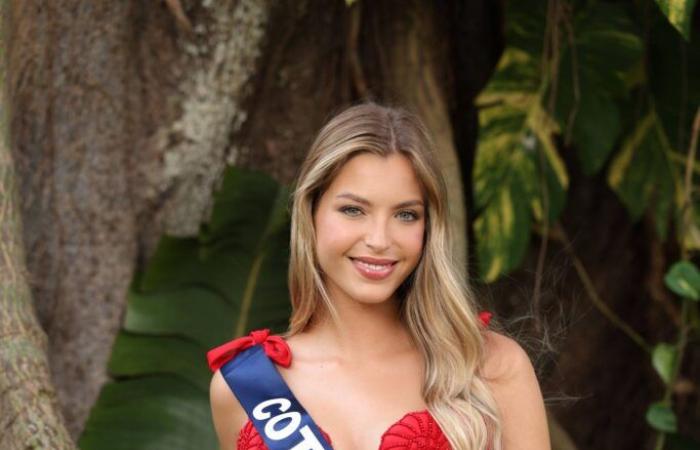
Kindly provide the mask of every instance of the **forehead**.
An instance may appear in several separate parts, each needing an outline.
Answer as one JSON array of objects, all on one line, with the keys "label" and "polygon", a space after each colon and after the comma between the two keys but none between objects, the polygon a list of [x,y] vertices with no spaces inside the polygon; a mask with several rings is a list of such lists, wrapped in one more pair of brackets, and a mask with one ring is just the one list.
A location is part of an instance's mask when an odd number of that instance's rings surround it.
[{"label": "forehead", "polygon": [[417,198],[422,198],[422,191],[421,184],[410,160],[404,155],[397,153],[393,153],[386,157],[366,152],[354,156],[343,165],[326,191],[334,195],[346,191],[363,196],[381,198],[388,197],[392,199],[401,196],[401,200]]}]

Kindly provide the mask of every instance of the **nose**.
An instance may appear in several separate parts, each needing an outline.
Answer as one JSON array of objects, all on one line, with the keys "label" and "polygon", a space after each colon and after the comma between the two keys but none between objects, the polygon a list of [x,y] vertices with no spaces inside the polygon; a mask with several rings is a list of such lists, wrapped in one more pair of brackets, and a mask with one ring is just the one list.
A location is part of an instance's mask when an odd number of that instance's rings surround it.
[{"label": "nose", "polygon": [[372,221],[369,225],[365,235],[365,244],[375,252],[379,253],[389,248],[390,244],[390,238],[387,221],[380,219]]}]

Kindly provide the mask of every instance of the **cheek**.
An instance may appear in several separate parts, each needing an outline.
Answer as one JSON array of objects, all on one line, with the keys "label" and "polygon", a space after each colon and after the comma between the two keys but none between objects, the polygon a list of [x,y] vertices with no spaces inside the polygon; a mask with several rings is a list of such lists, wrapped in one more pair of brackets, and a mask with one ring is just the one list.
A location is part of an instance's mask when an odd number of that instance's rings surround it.
[{"label": "cheek", "polygon": [[424,241],[424,227],[422,226],[410,230],[404,237],[404,248],[412,254],[415,259],[418,259],[423,249]]},{"label": "cheek", "polygon": [[316,244],[318,249],[325,253],[330,252],[341,252],[345,251],[348,244],[352,241],[351,228],[344,226],[340,219],[335,218],[331,215],[320,215],[316,221]]}]

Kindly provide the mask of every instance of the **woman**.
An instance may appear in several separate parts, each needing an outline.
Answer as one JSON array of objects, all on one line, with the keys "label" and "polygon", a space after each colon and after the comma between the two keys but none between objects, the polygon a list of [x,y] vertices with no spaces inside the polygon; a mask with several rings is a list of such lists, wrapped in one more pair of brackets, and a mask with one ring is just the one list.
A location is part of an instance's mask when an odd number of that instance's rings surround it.
[{"label": "woman", "polygon": [[[452,244],[448,233],[446,189],[434,157],[431,140],[419,119],[403,110],[367,103],[348,108],[323,126],[301,168],[293,199],[289,285],[293,310],[288,331],[282,336],[269,336],[262,330],[215,349],[207,356],[215,373],[211,385],[211,404],[214,424],[222,449],[265,449],[277,442],[264,433],[278,433],[282,424],[269,409],[253,409],[254,428],[234,386],[217,368],[236,359],[242,348],[259,345],[275,362],[282,379],[314,425],[324,447],[301,446],[293,448],[386,449],[541,450],[550,448],[543,400],[529,357],[515,341],[486,328],[487,320],[475,312],[475,298],[451,257]],[[288,403],[279,403],[279,418],[286,416],[288,424],[301,425]],[[257,383],[245,381],[244,390]]]}]

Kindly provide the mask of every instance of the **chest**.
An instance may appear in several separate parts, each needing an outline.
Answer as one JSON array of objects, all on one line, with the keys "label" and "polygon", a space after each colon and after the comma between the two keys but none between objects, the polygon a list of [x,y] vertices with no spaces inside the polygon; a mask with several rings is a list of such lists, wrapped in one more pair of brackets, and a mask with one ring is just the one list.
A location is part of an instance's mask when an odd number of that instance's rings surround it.
[{"label": "chest", "polygon": [[331,438],[334,450],[378,450],[383,434],[409,412],[425,410],[426,406],[421,395],[423,376],[422,360],[416,354],[406,354],[383,361],[369,361],[351,365],[328,361],[297,361],[288,369],[281,368],[280,372],[292,391],[314,420]]}]

